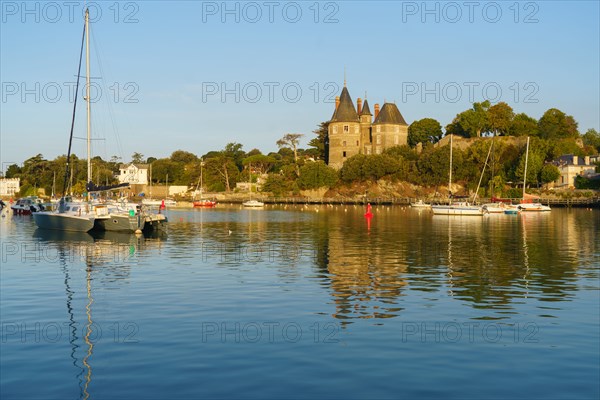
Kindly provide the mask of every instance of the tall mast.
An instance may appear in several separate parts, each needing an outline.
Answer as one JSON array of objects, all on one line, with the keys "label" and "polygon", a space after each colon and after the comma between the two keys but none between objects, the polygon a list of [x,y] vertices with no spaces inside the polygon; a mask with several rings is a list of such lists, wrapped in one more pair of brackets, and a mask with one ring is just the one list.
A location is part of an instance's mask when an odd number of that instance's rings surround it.
[{"label": "tall mast", "polygon": [[203,167],[204,163],[202,157],[200,160],[201,169],[200,180],[200,198],[202,201],[203,187]]},{"label": "tall mast", "polygon": [[90,65],[89,42],[89,9],[86,9],[85,15],[86,39],[86,92],[87,114],[87,182],[91,182],[92,177],[91,164],[91,115],[90,92]]},{"label": "tall mast", "polygon": [[453,135],[450,135],[450,160],[449,179],[449,184],[448,188],[449,192],[449,202],[451,202],[451,195],[452,175],[452,157],[453,159],[452,150]]},{"label": "tall mast", "polygon": [[523,180],[524,178],[523,187],[523,201],[525,198],[525,192],[527,173],[528,158],[529,142],[530,138],[528,136],[527,138],[526,153],[525,166],[524,171],[524,175]]}]

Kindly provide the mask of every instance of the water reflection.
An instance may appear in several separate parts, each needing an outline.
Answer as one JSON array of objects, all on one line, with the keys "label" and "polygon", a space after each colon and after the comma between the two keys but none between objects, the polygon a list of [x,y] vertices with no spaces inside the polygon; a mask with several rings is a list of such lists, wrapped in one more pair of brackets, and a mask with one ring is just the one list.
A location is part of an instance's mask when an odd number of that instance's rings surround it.
[{"label": "water reflection", "polygon": [[309,278],[330,294],[333,317],[347,323],[355,319],[383,319],[397,317],[414,303],[438,301],[447,298],[476,310],[474,318],[508,318],[529,296],[543,302],[570,300],[577,289],[576,282],[578,272],[597,277],[597,272],[592,265],[581,265],[581,260],[597,259],[598,239],[598,212],[586,213],[582,210],[560,210],[546,214],[492,215],[482,217],[457,217],[437,216],[408,209],[374,206],[372,221],[366,220],[361,206],[290,206],[260,210],[247,210],[231,208],[182,212],[172,219],[170,235],[170,256],[185,263],[202,258],[203,262],[230,269],[239,279],[257,268],[274,269],[283,285]]},{"label": "water reflection", "polygon": [[[542,302],[569,301],[575,294],[578,269],[588,270],[591,265],[580,265],[581,260],[593,259],[598,247],[597,229],[598,223],[597,212],[589,215],[595,217],[585,225],[579,220],[583,211],[560,210],[551,214],[511,216],[487,216],[483,218],[445,217],[433,217],[417,213],[410,214],[400,212],[392,216],[380,208],[369,233],[358,215],[338,212],[328,213],[315,240],[317,252],[315,261],[322,277],[327,277],[335,310],[334,317],[340,319],[367,318],[387,318],[400,315],[409,302],[401,298],[415,292],[435,293],[430,298],[439,298],[447,296],[481,311],[479,318],[503,319],[517,313],[516,309],[527,297],[533,297]],[[597,270],[590,274],[597,276]]]},{"label": "water reflection", "polygon": [[[94,303],[93,284],[96,279],[103,288],[107,283],[121,281],[129,277],[131,267],[126,263],[131,261],[131,257],[149,248],[160,248],[167,235],[163,233],[150,233],[145,235],[133,235],[114,232],[84,233],[36,229],[32,236],[38,240],[40,254],[49,259],[56,258],[64,277],[69,338],[70,354],[79,390],[79,398],[86,400],[90,397],[90,386],[92,382],[93,372],[92,364],[94,351],[94,343],[101,336],[94,321],[92,307]],[[78,294],[82,294],[83,290],[73,289],[72,267],[76,268],[81,258],[85,266],[85,319],[81,339],[78,334],[77,308],[75,302]],[[81,282],[75,282],[75,287],[81,287]],[[55,253],[49,252],[50,247]]]}]

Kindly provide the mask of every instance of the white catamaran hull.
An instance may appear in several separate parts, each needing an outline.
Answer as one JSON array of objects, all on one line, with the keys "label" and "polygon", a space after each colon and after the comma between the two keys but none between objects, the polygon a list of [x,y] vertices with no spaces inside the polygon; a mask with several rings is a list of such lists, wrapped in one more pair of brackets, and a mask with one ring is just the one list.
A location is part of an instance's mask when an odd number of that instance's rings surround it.
[{"label": "white catamaran hull", "polygon": [[78,216],[65,213],[47,212],[32,213],[35,224],[40,228],[47,229],[80,232],[89,232],[94,226],[95,218],[91,216]]}]

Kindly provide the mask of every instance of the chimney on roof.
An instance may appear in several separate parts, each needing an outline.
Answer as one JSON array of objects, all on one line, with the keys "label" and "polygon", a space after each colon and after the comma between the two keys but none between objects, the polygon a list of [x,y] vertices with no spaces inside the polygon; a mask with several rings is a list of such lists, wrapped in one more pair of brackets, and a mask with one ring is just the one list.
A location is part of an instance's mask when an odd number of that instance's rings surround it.
[{"label": "chimney on roof", "polygon": [[360,114],[362,110],[362,100],[359,96],[359,98],[357,98],[357,112],[360,116]]},{"label": "chimney on roof", "polygon": [[375,114],[374,118],[375,117],[376,119],[380,111],[380,107],[378,103],[377,102],[374,106]]},{"label": "chimney on roof", "polygon": [[337,110],[339,106],[340,102],[340,96],[336,96],[335,101],[335,109]]}]

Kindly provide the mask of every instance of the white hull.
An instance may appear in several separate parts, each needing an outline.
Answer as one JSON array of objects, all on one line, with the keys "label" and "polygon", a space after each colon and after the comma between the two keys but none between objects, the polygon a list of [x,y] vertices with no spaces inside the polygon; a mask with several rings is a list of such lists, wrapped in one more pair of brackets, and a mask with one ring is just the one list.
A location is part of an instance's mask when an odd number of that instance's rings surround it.
[{"label": "white hull", "polygon": [[243,206],[247,208],[259,208],[264,207],[264,203],[254,200],[250,200],[243,203],[242,204]]},{"label": "white hull", "polygon": [[95,217],[91,216],[78,216],[65,213],[49,212],[38,212],[32,214],[34,221],[39,228],[57,230],[79,232],[88,232],[94,227]]},{"label": "white hull", "polygon": [[431,208],[434,215],[446,215],[469,216],[482,216],[484,213],[482,207],[463,205],[433,205]]},{"label": "white hull", "polygon": [[490,213],[493,214],[498,214],[515,213],[519,211],[517,207],[517,206],[509,204],[501,203],[489,203],[483,205],[484,212]]},{"label": "white hull", "polygon": [[522,203],[517,206],[520,211],[527,212],[544,212],[551,211],[551,207],[544,205],[540,203]]},{"label": "white hull", "polygon": [[431,204],[424,203],[424,202],[420,200],[420,201],[411,204],[409,205],[413,208],[420,209],[431,209]]},{"label": "white hull", "polygon": [[[163,200],[159,200],[143,199],[142,204],[150,206],[160,206],[163,204]],[[177,202],[173,200],[167,199],[165,200],[164,201],[164,205],[167,206],[173,206],[177,205]]]}]

